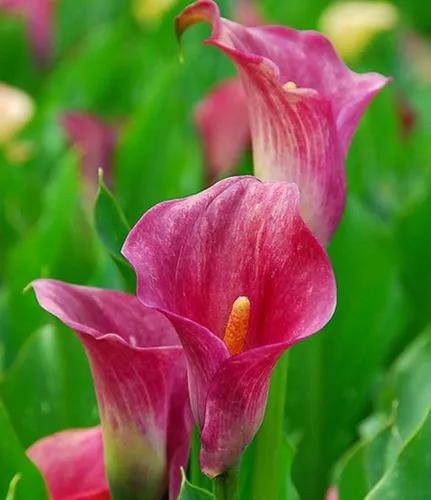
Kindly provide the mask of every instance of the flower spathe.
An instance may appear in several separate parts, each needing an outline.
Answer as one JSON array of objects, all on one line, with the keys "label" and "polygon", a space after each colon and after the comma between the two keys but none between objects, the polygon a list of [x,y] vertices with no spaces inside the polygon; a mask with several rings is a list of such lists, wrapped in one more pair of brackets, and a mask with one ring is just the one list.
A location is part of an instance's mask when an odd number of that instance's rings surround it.
[{"label": "flower spathe", "polygon": [[366,107],[374,95],[387,83],[388,79],[374,73],[359,75],[347,68],[337,55],[330,42],[321,34],[311,31],[299,31],[279,26],[246,27],[222,18],[215,2],[211,0],[201,0],[186,8],[177,18],[176,27],[179,36],[190,26],[201,21],[212,24],[212,33],[206,43],[217,47],[229,56],[237,66],[247,97],[253,150],[255,174],[263,180],[296,182],[301,194],[301,216],[324,245],[328,243],[340,220],[345,202],[345,180],[344,161],[351,138]]},{"label": "flower spathe", "polygon": [[75,499],[88,500],[109,500],[110,496],[105,474],[102,437],[100,426],[92,428],[65,430],[43,438],[36,442],[27,450],[27,454],[40,470],[47,485],[50,499],[55,500]]},{"label": "flower spathe", "polygon": [[209,477],[217,476],[235,464],[259,427],[264,414],[271,371],[281,354],[290,346],[322,328],[334,312],[336,291],[332,268],[324,250],[303,222],[298,211],[299,199],[297,185],[282,182],[264,183],[253,177],[237,177],[221,181],[202,193],[183,199],[161,203],[147,212],[131,231],[123,248],[123,253],[135,269],[138,279],[138,297],[145,305],[161,311],[174,325],[183,345],[187,360],[190,398],[195,419],[201,430],[201,468]]},{"label": "flower spathe", "polygon": [[250,138],[248,114],[246,101],[242,84],[238,79],[229,79],[216,86],[197,106],[195,114],[195,122],[202,138],[207,176],[207,184],[209,185],[220,176],[233,169],[237,164],[242,153],[248,145]]},{"label": "flower spathe", "polygon": [[101,418],[106,469],[112,495],[139,497],[145,492],[145,499],[160,499],[167,488],[169,475],[170,498],[175,498],[179,488],[180,468],[187,463],[191,425],[189,414],[184,356],[172,326],[161,314],[145,307],[133,296],[124,293],[68,284],[53,280],[37,280],[32,284],[40,305],[75,331],[85,348],[92,370]]},{"label": "flower spathe", "polygon": [[113,184],[113,170],[114,154],[117,143],[118,131],[118,126],[106,122],[96,115],[84,112],[70,111],[65,113],[61,118],[61,122],[68,140],[70,144],[76,148],[80,157],[80,168],[87,199],[92,200],[98,188],[98,170],[102,169],[104,176],[104,180],[108,187],[112,188]]}]

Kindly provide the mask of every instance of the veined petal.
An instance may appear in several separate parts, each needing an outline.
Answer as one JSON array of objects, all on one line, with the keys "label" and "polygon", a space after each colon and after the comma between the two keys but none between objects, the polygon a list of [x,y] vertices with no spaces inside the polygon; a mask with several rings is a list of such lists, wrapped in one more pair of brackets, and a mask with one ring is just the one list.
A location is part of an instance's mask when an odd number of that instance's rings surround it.
[{"label": "veined petal", "polygon": [[195,421],[199,426],[203,426],[205,410],[205,404],[208,391],[213,377],[219,368],[222,362],[229,357],[228,351],[221,339],[216,336],[209,330],[191,321],[166,311],[166,315],[168,316],[175,327],[183,346],[187,360],[188,378],[190,401]]},{"label": "veined petal", "polygon": [[78,151],[81,158],[81,172],[83,176],[88,197],[92,198],[98,187],[98,169],[101,168],[104,173],[104,179],[108,187],[112,188],[113,180],[113,159],[115,148],[117,143],[118,127],[114,125],[103,122],[99,117],[87,113],[75,112],[66,112],[61,119],[68,140]]},{"label": "veined petal", "polygon": [[[167,485],[167,434],[173,406],[172,400],[176,391],[186,393],[183,355],[172,326],[161,314],[146,308],[134,297],[123,293],[65,284],[54,280],[37,280],[33,284],[38,301],[43,308],[56,316],[77,333],[86,350],[93,374],[101,417],[107,473],[112,492],[139,496],[144,490],[147,498],[160,498]],[[178,445],[182,450],[187,439],[191,428],[184,428],[178,421],[178,432],[183,435],[183,441]],[[176,443],[171,443],[170,455],[177,448]]]},{"label": "veined petal", "polygon": [[317,32],[306,31],[302,32],[278,26],[248,27],[221,18],[216,4],[211,0],[200,0],[184,10],[177,19],[177,32],[180,36],[187,27],[200,21],[208,22],[213,26],[212,34],[207,43],[218,47],[230,57],[237,66],[247,95],[256,175],[264,180],[285,180],[297,183],[301,193],[301,214],[308,225],[324,244],[328,242],[340,219],[345,202],[345,184],[344,161],[347,149],[360,117],[373,96],[387,83],[387,79],[377,74],[358,75],[347,68],[337,55],[329,41]]},{"label": "veined petal", "polygon": [[242,84],[239,79],[231,79],[223,82],[216,87],[199,103],[195,113],[195,120],[203,142],[208,181],[208,186],[221,175],[233,169],[237,164],[250,139],[249,122],[246,99]]},{"label": "veined petal", "polygon": [[[264,183],[253,177],[236,177],[221,181],[202,193],[184,199],[161,203],[147,212],[130,232],[122,251],[135,269],[138,279],[138,296],[145,305],[156,308],[167,316],[174,325],[183,345],[187,358],[190,390],[195,418],[202,430],[202,465],[209,476],[219,474],[225,465],[235,461],[260,424],[266,402],[267,388],[271,370],[279,356],[287,347],[320,329],[331,318],[335,305],[335,283],[330,263],[322,247],[303,222],[298,212],[298,191],[296,185],[285,183]],[[222,340],[233,302],[240,296],[246,296],[251,304],[249,325],[243,353],[232,357]],[[233,391],[227,395],[227,386]]]},{"label": "veined petal", "polygon": [[36,442],[27,450],[27,454],[40,470],[45,480],[52,500],[63,500],[67,498],[75,500],[109,500],[110,496],[106,479],[103,452],[102,436],[100,426],[94,428],[66,430],[46,437]]}]

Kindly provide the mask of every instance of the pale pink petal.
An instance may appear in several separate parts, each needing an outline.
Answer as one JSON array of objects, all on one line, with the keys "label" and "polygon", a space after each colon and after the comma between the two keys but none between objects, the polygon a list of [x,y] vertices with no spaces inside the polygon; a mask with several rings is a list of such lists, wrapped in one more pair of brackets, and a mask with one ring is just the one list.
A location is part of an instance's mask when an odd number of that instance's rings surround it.
[{"label": "pale pink petal", "polygon": [[105,475],[102,436],[100,427],[66,430],[46,437],[33,444],[27,451],[28,456],[39,468],[45,480],[52,500],[109,500],[110,496]]}]

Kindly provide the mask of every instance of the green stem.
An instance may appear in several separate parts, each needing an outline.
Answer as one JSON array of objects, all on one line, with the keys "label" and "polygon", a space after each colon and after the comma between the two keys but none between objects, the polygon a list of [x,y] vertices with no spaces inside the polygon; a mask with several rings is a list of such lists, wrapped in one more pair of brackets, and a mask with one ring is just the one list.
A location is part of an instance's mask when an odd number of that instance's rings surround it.
[{"label": "green stem", "polygon": [[285,354],[280,360],[273,372],[265,417],[261,427],[255,438],[253,460],[253,470],[251,478],[252,484],[251,494],[253,500],[260,500],[263,498],[279,498],[281,485],[280,481],[286,482],[285,473],[284,477],[280,477],[280,469],[283,465],[281,462],[285,436],[285,409],[286,393],[287,371],[287,355]]},{"label": "green stem", "polygon": [[215,477],[213,480],[213,486],[214,500],[236,500],[238,497],[238,491],[239,467],[233,467],[221,475]]}]

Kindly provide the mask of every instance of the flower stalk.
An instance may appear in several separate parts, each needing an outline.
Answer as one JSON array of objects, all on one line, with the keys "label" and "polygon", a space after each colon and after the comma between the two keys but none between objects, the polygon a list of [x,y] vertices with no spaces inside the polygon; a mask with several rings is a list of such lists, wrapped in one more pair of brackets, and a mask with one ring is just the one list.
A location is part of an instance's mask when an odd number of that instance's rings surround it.
[{"label": "flower stalk", "polygon": [[213,491],[215,500],[237,500],[238,498],[239,470],[239,466],[237,465],[230,468],[222,474],[217,476],[213,479]]},{"label": "flower stalk", "polygon": [[255,500],[271,496],[270,492],[274,494],[273,497],[277,499],[280,492],[279,482],[280,480],[278,473],[280,469],[282,457],[282,451],[284,440],[284,427],[287,376],[288,362],[288,352],[280,360],[273,373],[265,416],[262,425],[255,438],[254,449],[252,480],[252,498]]}]

